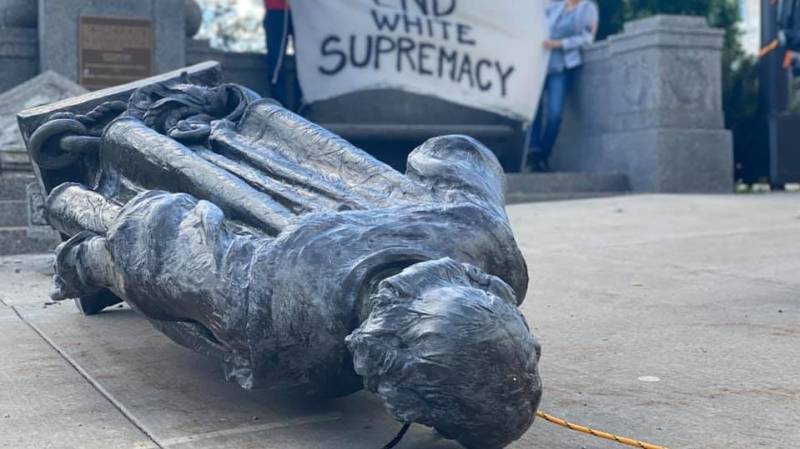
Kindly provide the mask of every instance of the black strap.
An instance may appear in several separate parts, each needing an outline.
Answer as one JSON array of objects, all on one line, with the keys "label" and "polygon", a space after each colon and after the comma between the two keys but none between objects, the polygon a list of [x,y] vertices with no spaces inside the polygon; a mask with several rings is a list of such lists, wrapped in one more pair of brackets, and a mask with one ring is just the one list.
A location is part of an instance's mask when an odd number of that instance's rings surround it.
[{"label": "black strap", "polygon": [[385,445],[382,449],[392,449],[399,444],[410,427],[411,423],[405,423],[401,429],[398,433],[390,442]]}]

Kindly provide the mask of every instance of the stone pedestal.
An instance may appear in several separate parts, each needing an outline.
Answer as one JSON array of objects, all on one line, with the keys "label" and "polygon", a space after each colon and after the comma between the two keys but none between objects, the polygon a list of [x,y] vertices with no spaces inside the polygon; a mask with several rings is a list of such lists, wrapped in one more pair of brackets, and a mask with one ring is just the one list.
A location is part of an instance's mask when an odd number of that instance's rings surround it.
[{"label": "stone pedestal", "polygon": [[0,92],[3,92],[39,74],[37,24],[37,0],[0,0]]},{"label": "stone pedestal", "polygon": [[45,72],[5,92],[0,95],[0,173],[15,171],[33,172],[26,150],[24,142],[17,125],[16,114],[22,110],[51,103],[57,101],[86,93],[88,91],[73,82],[53,72]]},{"label": "stone pedestal", "polygon": [[184,12],[185,0],[109,0],[97,1],[75,0],[38,0],[39,59],[42,71],[53,70],[76,82],[79,80],[79,21],[82,16],[146,19],[152,21],[153,39],[153,74],[159,74],[186,66],[186,18]]},{"label": "stone pedestal", "polygon": [[48,225],[44,217],[43,196],[40,186],[35,181],[31,165],[22,136],[17,125],[16,114],[22,110],[51,103],[57,101],[86,93],[85,89],[53,72],[45,72],[5,92],[0,95],[0,191],[0,254],[46,251],[55,247],[59,240],[58,234]]},{"label": "stone pedestal", "polygon": [[15,28],[0,28],[0,69],[2,76],[0,76],[0,92],[3,92],[39,74],[38,47],[37,32],[35,28]]},{"label": "stone pedestal", "polygon": [[733,192],[733,146],[731,133],[724,129],[722,104],[721,54],[724,32],[708,27],[705,18],[659,15],[626,24],[624,32],[587,51],[585,65],[578,74],[562,139],[555,151],[553,165],[559,169],[586,171],[613,171],[627,174],[634,192]]}]

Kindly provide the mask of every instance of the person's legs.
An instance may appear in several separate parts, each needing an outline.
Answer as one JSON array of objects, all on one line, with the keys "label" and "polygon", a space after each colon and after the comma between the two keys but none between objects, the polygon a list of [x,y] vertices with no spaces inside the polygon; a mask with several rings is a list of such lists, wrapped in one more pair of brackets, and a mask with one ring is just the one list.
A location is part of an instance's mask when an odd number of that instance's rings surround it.
[{"label": "person's legs", "polygon": [[276,99],[280,102],[284,101],[282,90],[282,86],[276,76],[276,71],[279,70],[279,64],[282,58],[282,52],[285,51],[284,44],[284,39],[286,19],[286,12],[283,10],[268,10],[264,22],[266,35],[267,53],[267,75],[270,86],[270,96]]},{"label": "person's legs", "polygon": [[[281,70],[281,81],[285,87],[284,98],[282,102],[285,107],[295,110],[303,102],[301,89],[299,84],[299,80],[296,74],[296,68],[294,71],[286,70]],[[295,50],[296,48],[296,42],[291,9],[287,10],[285,22],[286,28],[286,38],[283,51],[285,56],[290,41]]]},{"label": "person's legs", "polygon": [[529,130],[528,147],[528,154],[526,160],[527,167],[532,171],[541,171],[540,163],[542,159],[542,152],[543,126],[548,85],[549,75],[545,80],[534,120]]},{"label": "person's legs", "polygon": [[542,137],[542,123],[543,121],[542,116],[544,112],[544,108],[543,106],[545,93],[543,91],[534,120],[529,130],[529,134],[528,147],[529,153],[533,153],[541,151]]},{"label": "person's legs", "polygon": [[541,144],[542,160],[547,161],[551,154],[555,145],[560,129],[562,121],[564,107],[570,86],[571,74],[568,70],[563,72],[548,75],[545,92],[547,99],[547,120],[544,130]]}]

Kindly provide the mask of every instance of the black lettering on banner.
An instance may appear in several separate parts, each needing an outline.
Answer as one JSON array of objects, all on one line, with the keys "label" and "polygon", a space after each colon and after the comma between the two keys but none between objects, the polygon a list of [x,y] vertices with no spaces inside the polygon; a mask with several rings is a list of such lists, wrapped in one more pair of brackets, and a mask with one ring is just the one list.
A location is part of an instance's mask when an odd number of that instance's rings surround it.
[{"label": "black lettering on banner", "polygon": [[464,76],[466,75],[469,81],[470,87],[474,87],[474,83],[472,67],[471,59],[468,54],[464,54],[461,63],[457,81],[458,83],[462,82]]},{"label": "black lettering on banner", "polygon": [[395,13],[391,15],[384,14],[380,14],[378,11],[373,9],[371,13],[377,29],[381,31],[387,30],[393,32],[397,29],[400,21],[400,14]]},{"label": "black lettering on banner", "polygon": [[501,96],[505,98],[507,91],[507,82],[509,77],[515,69],[515,67],[511,66],[506,69],[503,69],[500,62],[496,60],[495,65],[501,80]]},{"label": "black lettering on banner", "polygon": [[493,65],[491,61],[484,59],[480,59],[476,65],[476,80],[479,90],[486,91],[490,90],[493,84],[491,81],[483,82],[483,67],[487,67],[492,68]]},{"label": "black lettering on banner", "polygon": [[422,75],[433,75],[433,71],[427,68],[426,62],[430,57],[430,51],[435,51],[436,46],[430,43],[424,42],[419,44],[419,55],[418,59],[419,65],[419,73]]},{"label": "black lettering on banner", "polygon": [[396,50],[397,45],[391,37],[383,35],[378,35],[375,41],[375,52],[374,67],[376,70],[380,68],[380,62],[382,54],[387,54],[392,52]]},{"label": "black lettering on banner", "polygon": [[[449,15],[454,12],[456,5],[456,0],[410,0],[415,5],[418,12],[426,16],[432,15],[438,17]],[[401,0],[401,6],[404,11],[408,11],[408,5],[407,0]]]},{"label": "black lettering on banner", "polygon": [[456,5],[456,0],[443,0],[441,1],[437,0],[433,0],[433,12],[434,16],[439,17],[447,16],[451,14],[455,11]]},{"label": "black lettering on banner", "polygon": [[428,1],[426,0],[413,0],[413,1],[416,5],[420,13],[424,15],[429,15]]},{"label": "black lettering on banner", "polygon": [[450,39],[450,33],[449,28],[451,24],[450,22],[441,20],[437,22],[441,25],[442,35],[442,39],[446,41]]},{"label": "black lettering on banner", "polygon": [[339,72],[345,67],[347,60],[347,55],[342,51],[338,49],[332,49],[331,46],[340,43],[341,39],[337,36],[328,36],[323,40],[321,48],[321,53],[323,57],[334,56],[338,56],[339,61],[331,68],[320,66],[318,68],[321,73],[327,75],[334,75]]},{"label": "black lettering on banner", "polygon": [[416,66],[413,58],[412,53],[416,45],[413,39],[406,37],[399,37],[398,40],[397,68],[398,72],[402,72],[403,58],[404,55],[412,71],[416,71]]},{"label": "black lettering on banner", "polygon": [[363,70],[394,70],[398,73],[408,72],[420,76],[432,76],[480,91],[506,97],[509,93],[510,83],[516,67],[501,59],[483,58],[473,52],[478,43],[472,25],[447,18],[457,12],[457,0],[371,0],[370,18],[364,17],[374,25],[373,32],[365,31],[325,36],[321,43],[319,72],[330,77],[339,74],[348,67]]},{"label": "black lettering on banner", "polygon": [[371,59],[373,46],[372,43],[372,36],[366,36],[364,46],[364,56],[361,61],[357,61],[357,49],[356,36],[351,34],[350,39],[350,62],[352,66],[360,68],[365,67],[369,64]]},{"label": "black lettering on banner", "polygon": [[438,77],[442,79],[444,72],[445,68],[445,64],[449,64],[449,78],[454,81],[456,77],[457,60],[458,54],[455,50],[447,52],[449,51],[444,48],[439,48],[438,69]]},{"label": "black lettering on banner", "polygon": [[395,8],[395,5],[384,3],[383,1],[379,0],[373,0],[373,2],[376,6],[386,8]]},{"label": "black lettering on banner", "polygon": [[403,20],[405,32],[408,34],[411,34],[410,27],[416,27],[416,34],[421,35],[423,34],[423,29],[422,18],[418,16],[413,19],[407,15],[403,15]]},{"label": "black lettering on banner", "polygon": [[476,41],[473,39],[467,38],[472,29],[472,27],[468,25],[461,23],[456,24],[457,30],[458,42],[465,45],[472,45],[472,46],[476,45]]}]

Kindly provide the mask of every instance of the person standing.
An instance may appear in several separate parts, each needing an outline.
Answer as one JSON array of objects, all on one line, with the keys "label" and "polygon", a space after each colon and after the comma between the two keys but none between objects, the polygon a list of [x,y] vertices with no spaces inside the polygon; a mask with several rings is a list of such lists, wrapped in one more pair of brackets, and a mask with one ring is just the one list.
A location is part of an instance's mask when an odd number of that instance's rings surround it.
[{"label": "person standing", "polygon": [[575,71],[582,63],[581,50],[593,42],[598,26],[598,9],[594,2],[587,0],[556,0],[548,6],[546,11],[549,28],[549,38],[542,43],[551,52],[547,75],[537,113],[530,130],[527,164],[532,171],[549,171],[549,161],[559,133],[566,99],[570,90]]},{"label": "person standing", "polygon": [[267,70],[270,86],[270,96],[285,105],[287,100],[286,84],[283,73],[282,67],[290,36],[294,35],[290,8],[287,0],[263,0],[266,12],[263,23],[265,29],[267,54]]}]

